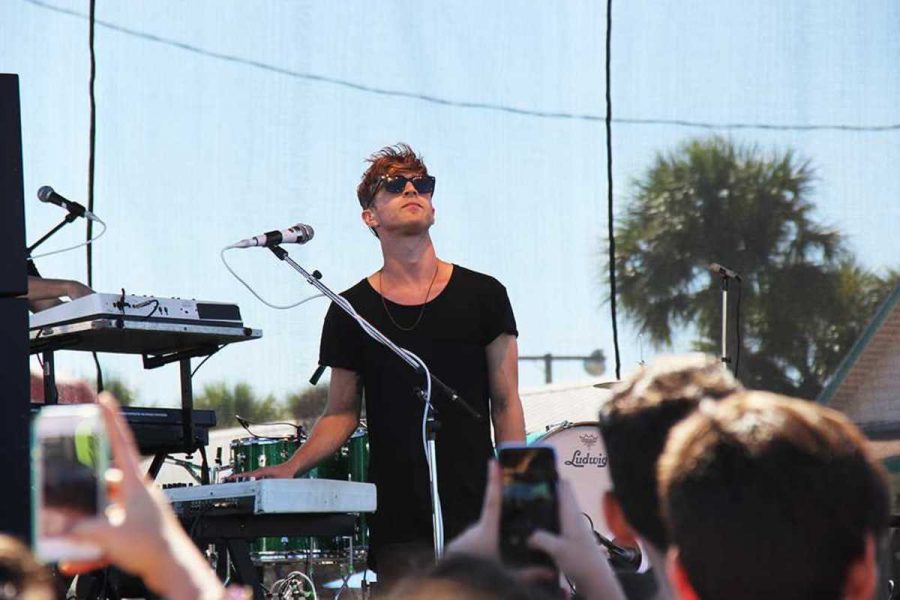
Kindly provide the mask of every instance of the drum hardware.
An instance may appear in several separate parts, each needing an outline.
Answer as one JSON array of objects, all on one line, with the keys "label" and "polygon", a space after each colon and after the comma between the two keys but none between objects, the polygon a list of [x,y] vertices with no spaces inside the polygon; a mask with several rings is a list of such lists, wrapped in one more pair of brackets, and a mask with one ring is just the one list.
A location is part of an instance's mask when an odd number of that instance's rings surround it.
[{"label": "drum hardware", "polygon": [[295,434],[292,436],[271,436],[255,434],[249,427],[259,425],[259,423],[253,423],[239,415],[235,415],[235,419],[241,426],[252,438],[265,439],[288,439],[292,438],[304,440],[308,437],[304,427],[300,424],[291,423],[286,421],[267,423],[264,425],[283,425],[291,427],[295,429]]},{"label": "drum hardware", "polygon": [[[272,564],[311,561],[318,563],[340,563],[349,559],[351,566],[355,561],[366,558],[368,551],[368,532],[365,516],[361,514],[357,519],[353,535],[330,537],[293,537],[287,536],[259,538],[250,542],[250,558],[256,564]],[[363,423],[334,454],[297,478],[338,480],[360,482],[366,482],[368,467],[368,433]],[[306,440],[306,434],[301,428],[301,438],[270,438],[254,437],[234,439],[230,445],[233,473],[238,474],[264,467],[286,462]]]},{"label": "drum hardware", "polygon": [[304,599],[308,597],[306,588],[307,584],[314,593],[315,589],[314,584],[308,575],[300,571],[293,571],[284,578],[276,581],[270,588],[270,597],[274,600],[283,600]]},{"label": "drum hardware", "polygon": [[[198,484],[204,484],[202,470],[202,465],[198,465],[192,462],[193,458],[192,454],[188,454],[183,460],[170,455],[166,456],[164,462],[170,464],[181,467],[186,470],[192,479]],[[210,481],[215,482],[214,468],[210,474]]]}]

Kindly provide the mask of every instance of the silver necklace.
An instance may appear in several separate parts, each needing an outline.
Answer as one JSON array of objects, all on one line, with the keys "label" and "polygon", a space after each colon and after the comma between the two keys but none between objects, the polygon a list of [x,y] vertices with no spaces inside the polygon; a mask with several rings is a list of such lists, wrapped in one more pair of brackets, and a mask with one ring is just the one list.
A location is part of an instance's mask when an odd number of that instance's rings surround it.
[{"label": "silver necklace", "polygon": [[408,327],[401,326],[394,318],[389,311],[385,298],[383,283],[383,269],[379,270],[379,286],[380,294],[383,306],[386,313],[393,325],[402,331],[407,332],[414,330],[418,325],[423,317],[427,301],[438,273],[440,262],[438,261],[431,281],[428,288],[420,310],[418,316],[413,324]]}]

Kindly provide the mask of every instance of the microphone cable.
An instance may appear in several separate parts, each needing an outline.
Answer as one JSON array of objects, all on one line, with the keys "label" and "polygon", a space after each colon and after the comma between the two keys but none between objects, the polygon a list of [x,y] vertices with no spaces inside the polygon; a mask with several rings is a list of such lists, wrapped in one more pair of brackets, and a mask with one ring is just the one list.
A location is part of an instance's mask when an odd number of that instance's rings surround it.
[{"label": "microphone cable", "polygon": [[232,276],[236,279],[254,296],[265,305],[275,309],[282,310],[291,309],[317,298],[324,297],[324,294],[316,294],[303,299],[293,304],[285,305],[277,305],[268,301],[261,296],[243,279],[236,273],[228,263],[225,257],[225,251],[239,248],[235,245],[231,245],[223,248],[220,252],[220,258],[223,264]]},{"label": "microphone cable", "polygon": [[[98,235],[72,246],[35,255],[29,257],[30,260],[41,258],[70,251],[84,246],[88,246],[100,238],[106,233],[107,227],[105,223],[98,217],[94,216],[95,220],[101,224],[103,228]],[[90,283],[87,287],[91,287]]]}]

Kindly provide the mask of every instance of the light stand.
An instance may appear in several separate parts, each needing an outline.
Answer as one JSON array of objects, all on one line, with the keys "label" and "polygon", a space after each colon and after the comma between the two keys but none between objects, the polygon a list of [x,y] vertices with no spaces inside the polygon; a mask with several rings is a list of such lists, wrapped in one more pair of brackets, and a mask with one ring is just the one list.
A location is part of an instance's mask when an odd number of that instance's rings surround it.
[{"label": "light stand", "polygon": [[411,352],[398,346],[357,313],[351,304],[343,297],[335,293],[320,281],[321,275],[317,270],[312,275],[290,258],[286,250],[276,245],[268,247],[278,259],[286,263],[303,276],[306,281],[348,314],[370,337],[390,350],[405,362],[417,373],[425,377],[425,389],[416,388],[416,394],[424,401],[424,440],[426,459],[428,466],[432,506],[435,556],[438,560],[443,554],[443,528],[438,489],[438,480],[435,438],[439,426],[431,400],[432,385],[441,390],[451,401],[456,403],[476,419],[481,420],[483,416],[471,406],[452,389],[431,373],[424,361]]}]

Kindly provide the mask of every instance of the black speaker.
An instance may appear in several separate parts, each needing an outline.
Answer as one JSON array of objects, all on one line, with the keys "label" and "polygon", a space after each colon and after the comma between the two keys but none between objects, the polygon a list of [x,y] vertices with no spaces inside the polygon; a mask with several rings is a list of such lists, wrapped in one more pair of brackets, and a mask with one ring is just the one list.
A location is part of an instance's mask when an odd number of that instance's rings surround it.
[{"label": "black speaker", "polygon": [[0,297],[19,296],[27,291],[27,280],[25,268],[25,229],[24,225],[22,147],[19,89],[18,76],[13,74],[0,74]]},{"label": "black speaker", "polygon": [[0,531],[28,540],[30,533],[30,516],[29,405],[30,387],[28,361],[28,319],[25,299],[14,297],[27,292],[23,195],[22,148],[18,75],[0,74],[0,438],[3,450],[0,454],[0,471],[3,475],[3,492],[0,496]]},{"label": "black speaker", "polygon": [[0,401],[0,437],[3,449],[0,453],[0,471],[3,475],[3,491],[0,495],[0,532],[13,535],[27,542],[31,532],[30,517],[31,481],[30,466],[30,385],[28,357],[28,315],[25,300],[20,298],[0,298]]}]

